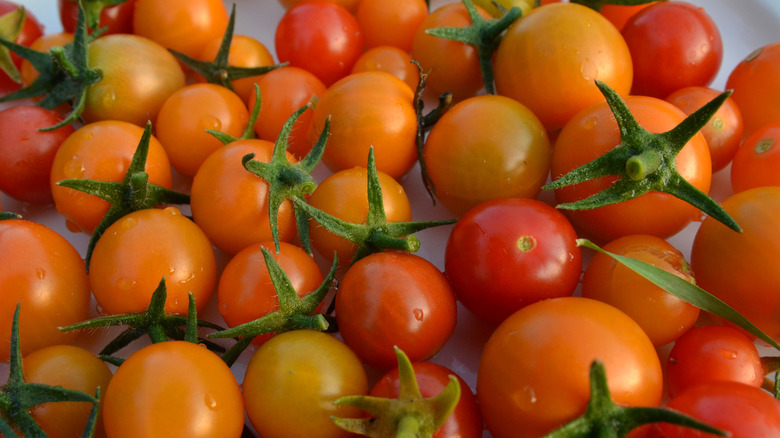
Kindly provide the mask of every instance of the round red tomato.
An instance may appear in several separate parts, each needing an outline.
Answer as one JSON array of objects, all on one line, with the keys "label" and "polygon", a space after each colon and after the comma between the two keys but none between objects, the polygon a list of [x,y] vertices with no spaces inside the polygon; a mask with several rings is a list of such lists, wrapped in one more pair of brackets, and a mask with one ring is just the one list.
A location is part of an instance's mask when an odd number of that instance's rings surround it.
[{"label": "round red tomato", "polygon": [[548,205],[536,200],[520,198],[504,198],[478,204],[458,220],[447,241],[445,257],[445,273],[461,303],[478,316],[494,323],[499,323],[521,308],[544,299],[572,295],[579,282],[582,268],[582,258],[580,249],[576,244],[576,233],[564,215]]},{"label": "round red tomato", "polygon": [[[32,43],[43,35],[44,31],[43,27],[28,7],[25,11],[25,20],[19,34],[14,42],[21,45],[29,47]],[[11,79],[4,71],[0,70],[0,94],[10,93],[22,87],[22,85]],[[2,0],[0,3],[0,16],[17,10],[21,6],[17,3],[12,1]],[[22,58],[11,52],[11,58],[18,69],[22,65]]]},{"label": "round red tomato", "polygon": [[[98,28],[107,28],[103,34],[133,33],[133,18],[136,0],[125,0],[120,3],[114,5],[103,7],[99,17]],[[72,33],[76,30],[79,3],[77,0],[58,0],[58,7],[60,20],[64,30],[68,32]]]},{"label": "round red tomato", "polygon": [[340,333],[347,345],[354,350],[363,362],[381,369],[390,369],[397,365],[397,359],[393,346],[401,348],[413,362],[429,359],[440,350],[453,333],[457,318],[455,296],[445,276],[432,263],[416,255],[402,252],[387,251],[372,254],[358,261],[347,270],[336,294],[336,315]]},{"label": "round red tomato", "polygon": [[410,52],[415,35],[420,25],[428,14],[428,6],[425,0],[361,0],[355,14],[360,27],[364,34],[365,48],[371,48],[389,45],[400,49],[407,53]]},{"label": "round red tomato", "polygon": [[764,186],[780,186],[780,172],[776,172],[780,167],[780,120],[759,128],[743,141],[734,155],[731,170],[731,181],[734,192],[741,192],[752,188]]},{"label": "round red tomato", "polygon": [[743,59],[730,73],[725,88],[733,90],[732,98],[736,101],[744,120],[744,134],[748,136],[761,127],[780,120],[780,41],[758,48]]}]

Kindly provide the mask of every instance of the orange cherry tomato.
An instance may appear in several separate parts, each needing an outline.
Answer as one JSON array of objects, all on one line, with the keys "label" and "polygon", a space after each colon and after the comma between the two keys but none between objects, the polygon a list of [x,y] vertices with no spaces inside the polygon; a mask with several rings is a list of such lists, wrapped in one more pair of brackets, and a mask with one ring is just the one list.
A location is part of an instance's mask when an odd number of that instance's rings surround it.
[{"label": "orange cherry tomato", "polygon": [[[339,5],[345,8],[350,12],[355,13],[358,7],[361,0],[326,0]],[[278,0],[281,5],[286,9],[289,9],[294,6],[306,0]]]},{"label": "orange cherry tomato", "polygon": [[[228,66],[252,68],[273,65],[274,61],[273,57],[265,45],[256,39],[252,37],[244,35],[233,35],[228,56]],[[249,100],[250,96],[254,95],[254,83],[259,81],[263,76],[254,76],[238,79],[232,82],[233,89],[245,102]],[[209,42],[203,49],[203,50],[198,58],[210,62],[215,59],[222,42],[223,37],[222,36]],[[208,79],[198,75],[197,81],[204,82]]]},{"label": "orange cherry tomato", "polygon": [[425,0],[361,0],[358,6],[356,14],[357,21],[363,31],[365,48],[371,48],[388,45],[396,47],[408,53],[411,49],[415,35],[420,25],[428,14],[428,7]]},{"label": "orange cherry tomato", "polygon": [[353,66],[352,73],[357,73],[365,71],[383,71],[392,74],[406,83],[412,90],[416,90],[419,81],[420,73],[418,67],[412,63],[412,58],[407,52],[397,47],[385,45],[372,47],[363,53]]},{"label": "orange cherry tomato", "polygon": [[619,30],[621,30],[627,21],[638,12],[654,3],[653,1],[648,3],[628,6],[611,4],[604,4],[601,9],[600,13],[612,23]]},{"label": "orange cherry tomato", "polygon": [[731,181],[734,192],[741,192],[752,188],[764,186],[780,186],[780,173],[776,171],[780,166],[780,121],[766,125],[756,130],[743,141],[734,155],[731,170]]},{"label": "orange cherry tomato", "polygon": [[780,120],[780,94],[780,42],[769,44],[757,49],[740,62],[731,72],[726,83],[726,89],[733,90],[732,98],[736,101],[744,120],[744,135],[748,136],[761,127],[770,123]]}]

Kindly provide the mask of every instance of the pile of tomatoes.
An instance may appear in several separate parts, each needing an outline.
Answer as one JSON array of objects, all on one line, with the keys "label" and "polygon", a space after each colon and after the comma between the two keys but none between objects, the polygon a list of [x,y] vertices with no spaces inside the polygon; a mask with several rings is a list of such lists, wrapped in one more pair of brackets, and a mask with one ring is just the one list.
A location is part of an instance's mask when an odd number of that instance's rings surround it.
[{"label": "pile of tomatoes", "polygon": [[[11,323],[17,304],[25,380],[103,395],[96,436],[279,437],[349,437],[330,417],[359,418],[370,414],[335,400],[355,394],[394,398],[401,392],[396,346],[412,361],[422,397],[435,397],[454,379],[460,386],[460,402],[435,436],[482,437],[544,436],[582,414],[590,397],[590,369],[595,360],[604,364],[611,397],[620,406],[667,406],[741,437],[780,436],[780,403],[771,394],[778,363],[775,352],[738,327],[662,290],[607,255],[580,248],[578,238],[588,238],[612,253],[638,259],[698,285],[725,302],[775,340],[780,340],[780,274],[773,268],[780,246],[780,182],[776,144],[780,132],[780,37],[767,29],[742,37],[734,6],[721,2],[660,1],[636,6],[605,5],[600,12],[569,2],[535,1],[313,0],[301,1],[131,0],[103,9],[99,23],[107,29],[84,47],[71,43],[86,19],[75,1],[60,0],[57,5],[26,1],[23,26],[0,20],[0,35],[43,53],[68,45],[64,55],[78,68],[101,76],[85,86],[77,121],[47,131],[74,111],[74,102],[41,94],[5,103],[0,113],[0,186],[2,210],[23,216],[0,221],[0,362],[11,360]],[[742,230],[737,232],[672,194],[656,192],[587,211],[555,208],[615,186],[623,168],[597,173],[598,178],[550,191],[542,187],[615,148],[625,137],[595,80],[616,91],[632,115],[621,127],[637,125],[681,143],[675,163],[650,163],[648,174],[670,165],[692,189],[711,194]],[[102,359],[96,355],[116,336],[133,337],[121,327],[62,332],[59,328],[97,317],[145,312],[161,284],[165,286],[164,312],[186,316],[195,305],[198,319],[226,328],[247,325],[272,312],[307,309],[293,318],[302,328],[259,334],[233,363],[210,349],[230,349],[238,340],[208,338],[218,329],[200,328],[201,344],[168,338],[161,328]],[[102,225],[109,203],[58,183],[82,179],[125,183],[190,201],[140,209]],[[80,437],[91,409],[89,402],[40,404],[29,411],[50,437]],[[313,180],[296,179],[304,193],[281,197],[274,221],[269,216],[269,183],[246,169],[273,161],[312,170]],[[428,34],[425,30],[496,24],[512,5],[523,12],[513,24],[479,33],[485,48]],[[681,134],[675,127],[693,123],[688,116],[729,88],[733,92],[699,133]],[[234,80],[225,69],[205,78],[182,59],[268,70]],[[631,437],[701,436],[684,427],[654,424],[633,430]],[[23,85],[59,78],[12,54]],[[140,172],[125,177],[147,128],[148,146]],[[771,7],[756,0],[745,13],[772,26]],[[11,95],[24,87],[0,71],[0,94]],[[236,19],[229,55],[220,48],[232,18]],[[118,185],[104,184],[100,190],[124,200]],[[1,0],[0,15],[18,11],[18,4]],[[307,299],[318,290],[327,296],[321,304]],[[353,242],[333,233],[335,228],[355,236]],[[83,88],[67,88],[77,101]]]}]

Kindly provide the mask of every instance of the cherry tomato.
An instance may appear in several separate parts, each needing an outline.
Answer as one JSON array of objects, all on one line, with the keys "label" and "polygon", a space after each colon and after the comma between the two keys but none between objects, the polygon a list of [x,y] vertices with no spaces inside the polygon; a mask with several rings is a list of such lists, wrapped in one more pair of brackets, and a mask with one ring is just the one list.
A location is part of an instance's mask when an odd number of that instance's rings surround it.
[{"label": "cherry tomato", "polygon": [[[777,436],[780,432],[780,402],[759,388],[735,382],[713,382],[693,387],[674,398],[668,403],[668,407],[681,412],[713,426],[729,432],[731,438],[748,438]],[[667,438],[690,438],[716,435],[707,434],[688,428],[661,423],[659,436]]]},{"label": "cherry tomato", "polygon": [[161,2],[154,0],[137,0],[133,20],[133,33],[150,39],[169,49],[172,49],[194,58],[198,57],[207,43],[211,41],[222,37],[228,24],[229,16],[226,6],[221,0],[168,0]]},{"label": "cherry tomato", "polygon": [[662,373],[659,359],[649,338],[635,322],[621,311],[607,304],[581,297],[566,297],[541,301],[521,309],[508,318],[493,332],[483,350],[477,376],[477,397],[487,429],[497,438],[523,436],[541,436],[582,414],[589,399],[589,369],[594,359],[600,359],[605,365],[608,383],[613,400],[618,404],[633,406],[655,406],[660,403],[662,394]]},{"label": "cherry tomato", "polygon": [[[724,168],[732,159],[743,139],[744,121],[736,103],[730,96],[724,102],[708,123],[700,131],[704,136],[709,147],[712,163],[712,169],[713,173]],[[679,89],[664,99],[676,106],[689,115],[720,94],[717,90],[705,87],[692,86]]]},{"label": "cherry tomato", "polygon": [[[107,28],[102,35],[115,34],[128,34],[133,32],[133,18],[136,0],[126,0],[122,2],[114,5],[104,7],[101,11],[98,24],[98,28]],[[78,13],[78,1],[74,0],[58,0],[59,18],[64,30],[67,32],[73,33],[76,29]],[[91,32],[94,29],[87,29]]]},{"label": "cherry tomato", "polygon": [[188,176],[194,176],[200,166],[211,153],[223,146],[222,142],[206,131],[207,129],[219,131],[237,138],[241,136],[249,120],[249,112],[243,100],[234,92],[219,85],[207,83],[200,83],[187,86],[176,91],[163,103],[156,120],[155,133],[166,151],[174,168],[181,173]]},{"label": "cherry tomato", "polygon": [[52,164],[58,148],[75,130],[70,124],[52,131],[39,131],[39,129],[54,126],[64,119],[55,111],[36,106],[25,105],[8,108],[0,112],[0,190],[20,201],[39,204],[48,203],[53,201],[49,180]]},{"label": "cherry tomato", "polygon": [[107,436],[111,438],[148,437],[155,436],[209,438],[214,437],[237,438],[241,436],[244,424],[244,410],[241,389],[229,367],[216,355],[204,347],[193,343],[182,341],[166,341],[146,346],[130,355],[116,371],[105,392],[103,415]]},{"label": "cherry tomato", "polygon": [[[29,47],[34,50],[41,52],[48,52],[52,47],[59,46],[65,46],[73,41],[73,34],[64,32],[58,32],[56,33],[46,33],[32,42]],[[19,68],[23,85],[28,85],[32,84],[39,74],[36,68],[27,60],[23,60]]]},{"label": "cherry tomato", "polygon": [[643,4],[627,6],[612,4],[604,4],[601,9],[601,14],[607,18],[618,30],[622,30],[626,22],[637,13],[643,9],[653,4],[655,2],[651,2]]},{"label": "cherry tomato", "polygon": [[764,374],[759,353],[753,341],[739,330],[728,326],[708,325],[690,329],[676,340],[669,354],[665,372],[667,390],[670,397],[675,397],[683,391],[696,385],[714,381],[734,381],[760,388],[763,382]]},{"label": "cherry tomato", "polygon": [[[327,0],[333,3],[337,4],[345,8],[352,13],[355,13],[361,0]],[[279,0],[279,2],[285,9],[289,9],[296,5],[307,0]]]},{"label": "cherry tomato", "polygon": [[[434,397],[441,393],[449,382],[449,376],[454,375],[459,381],[461,392],[460,399],[453,412],[444,424],[433,434],[433,438],[448,438],[452,437],[469,438],[481,438],[483,434],[483,426],[480,412],[474,394],[463,379],[447,367],[431,362],[416,362],[412,364],[421,395],[425,398]],[[399,371],[396,367],[380,378],[370,391],[369,396],[387,398],[398,398],[401,388]]]},{"label": "cherry tomato", "polygon": [[365,48],[371,48],[388,45],[398,48],[407,53],[411,51],[414,38],[419,26],[428,14],[428,7],[425,0],[364,0],[359,3],[356,13],[358,23],[364,34]]},{"label": "cherry tomato", "polygon": [[288,62],[293,66],[302,68],[309,71],[319,78],[325,85],[329,86],[349,73],[354,63],[363,51],[363,38],[361,29],[355,17],[341,5],[324,0],[312,0],[295,5],[287,11],[277,25],[275,36],[275,49],[280,62]]},{"label": "cherry tomato", "polygon": [[[25,11],[25,20],[22,26],[19,34],[14,42],[29,47],[32,43],[43,35],[44,31],[43,27],[28,7]],[[5,94],[21,88],[22,84],[17,83],[8,76],[4,71],[0,70],[0,93]],[[2,0],[0,3],[0,16],[17,10],[20,6],[17,2]],[[11,57],[16,67],[20,68],[23,59],[14,53],[11,53]]]},{"label": "cherry tomato", "polygon": [[344,340],[363,362],[380,369],[391,369],[398,363],[393,346],[403,349],[411,361],[427,360],[439,351],[453,333],[457,319],[455,296],[445,276],[432,263],[417,255],[401,252],[388,251],[372,254],[359,260],[348,269],[341,282],[336,297],[336,314],[340,333]]},{"label": "cherry tomato", "polygon": [[[443,27],[466,27],[471,25],[471,19],[464,5],[459,2],[440,6],[432,11],[422,22],[418,28],[413,40],[411,52],[412,58],[420,63],[423,71],[429,74],[426,84],[427,93],[432,96],[437,96],[446,92],[452,93],[453,99],[457,101],[475,95],[483,86],[483,82],[476,48],[472,46],[462,42],[441,38],[425,33],[427,29]],[[483,18],[488,19],[490,15],[483,9],[477,6],[477,10]]]},{"label": "cherry tomato", "polygon": [[[600,241],[610,241],[622,236],[632,234],[648,234],[664,238],[675,234],[693,220],[701,217],[701,213],[694,207],[671,195],[659,192],[650,192],[634,199],[590,210],[569,211],[565,212],[578,230]],[[567,123],[560,133],[553,148],[551,171],[553,180],[607,152],[620,143],[619,131],[613,115],[606,102],[602,101],[580,112]],[[640,125],[650,132],[664,132],[673,128],[683,120],[686,114],[667,102],[655,98],[640,96],[627,96],[624,100]],[[707,193],[711,183],[711,161],[707,144],[703,136],[697,133],[678,154],[676,166],[680,175],[701,191]],[[555,190],[556,202],[563,203],[583,199],[607,187],[615,181],[616,177],[608,176]]]},{"label": "cherry tomato", "polygon": [[[194,221],[218,248],[230,254],[235,254],[254,243],[272,239],[269,217],[268,182],[244,169],[241,159],[249,153],[255,154],[254,159],[263,162],[270,161],[274,145],[266,140],[251,139],[233,142],[214,151],[203,163],[193,179],[191,189],[191,208]],[[292,206],[290,200],[284,200],[278,213],[278,229],[280,241],[289,241],[296,237],[297,231]],[[230,192],[230,196],[223,195]]]},{"label": "cherry tomato", "polygon": [[[270,141],[275,142],[283,126],[296,111],[306,105],[315,103],[326,90],[325,85],[313,74],[301,68],[286,66],[264,74],[257,83],[260,89],[261,99],[261,106],[259,115],[254,125],[254,129],[259,138]],[[314,143],[308,139],[307,135],[312,126],[313,110],[310,108],[300,115],[294,124],[288,140],[288,151],[299,158],[303,158],[311,149]],[[247,101],[248,108],[254,108],[256,98],[253,90]]]},{"label": "cherry tomato", "polygon": [[780,101],[775,97],[780,95],[780,42],[777,42],[758,48],[741,61],[730,73],[725,88],[733,90],[732,98],[736,101],[744,120],[744,135],[749,136],[756,130],[763,126],[780,120]]},{"label": "cherry tomato", "polygon": [[0,323],[0,362],[8,362],[11,333],[11,323],[16,307],[20,303],[19,327],[21,352],[23,356],[38,349],[55,344],[75,344],[78,339],[78,333],[58,331],[58,327],[65,326],[88,319],[90,305],[89,285],[83,260],[71,243],[52,229],[34,222],[18,219],[7,219],[0,222],[0,276]]},{"label": "cherry tomato", "polygon": [[423,152],[428,172],[436,190],[436,198],[445,206],[459,216],[483,201],[508,197],[535,197],[548,177],[551,148],[546,132],[538,118],[522,104],[503,96],[485,95],[470,98],[454,105],[434,126],[426,140]]},{"label": "cherry tomato", "polygon": [[629,48],[633,62],[634,80],[631,92],[635,94],[664,98],[676,90],[690,86],[708,86],[715,77],[721,65],[723,54],[723,43],[717,26],[703,8],[683,1],[662,1],[643,9],[626,22],[621,32]]},{"label": "cherry tomato", "polygon": [[[366,222],[368,214],[367,173],[366,168],[356,167],[332,174],[320,183],[309,199],[309,204],[329,214],[347,222],[361,224]],[[310,223],[310,230],[312,245],[325,259],[332,262],[334,251],[337,255],[340,266],[345,267],[350,265],[358,246],[344,238],[334,234],[312,219]],[[383,206],[388,222],[402,222],[411,221],[412,217],[410,202],[403,187],[395,180],[383,172],[378,172],[379,183],[383,197]]]},{"label": "cherry tomato", "polygon": [[[65,178],[81,178],[102,181],[123,181],[143,133],[141,128],[128,122],[116,121],[103,121],[85,125],[78,129],[65,140],[57,151],[51,166],[50,185],[56,209],[65,218],[68,228],[74,232],[92,233],[108,210],[110,203],[100,198],[55,184]],[[165,150],[153,135],[150,139],[145,171],[149,174],[149,182],[171,189],[172,181],[171,168]]]},{"label": "cherry tomato", "polygon": [[408,52],[394,46],[386,46],[377,46],[366,50],[360,57],[353,66],[352,73],[357,73],[365,71],[383,71],[394,75],[408,85],[412,90],[416,90],[419,80],[420,75],[418,67],[412,63],[412,59]]},{"label": "cherry tomato", "polygon": [[[275,252],[273,241],[267,241],[249,246],[229,260],[220,277],[218,287],[218,310],[229,327],[234,327],[254,320],[279,309],[277,293],[270,279],[261,248],[264,247],[270,250],[274,258],[284,271],[293,287],[300,297],[307,295],[319,287],[324,278],[315,260],[300,247],[284,242],[280,242],[280,252]],[[256,336],[254,343],[259,345],[271,338],[272,334]]]},{"label": "cherry tomato", "polygon": [[350,349],[339,340],[325,333],[309,330],[295,330],[276,335],[257,350],[249,362],[242,387],[248,416],[255,429],[265,438],[301,438],[315,436],[325,438],[348,437],[352,435],[337,427],[331,420],[331,416],[344,417],[358,417],[360,411],[353,407],[333,405],[333,401],[345,395],[360,395],[368,393],[368,384],[365,371],[360,361]]},{"label": "cherry tomato", "polygon": [[780,187],[760,187],[733,194],[722,203],[723,208],[743,228],[741,233],[736,232],[709,217],[705,218],[696,233],[691,251],[691,262],[698,285],[727,303],[775,340],[780,339],[780,321],[776,316],[780,310],[780,270],[775,267],[776,255],[780,248]]},{"label": "cherry tomato", "polygon": [[[68,345],[53,345],[35,351],[23,357],[23,368],[25,381],[53,386],[59,386],[93,395],[99,386],[104,394],[113,374],[108,366],[93,353],[80,347]],[[69,438],[80,436],[84,430],[92,407],[92,403],[82,402],[57,402],[37,405],[30,412],[47,435],[52,438]],[[101,416],[97,421],[95,437],[106,437]]]},{"label": "cherry tomato", "polygon": [[416,142],[417,123],[412,91],[405,83],[391,74],[379,71],[352,74],[332,85],[321,97],[315,108],[309,138],[312,143],[320,136],[327,118],[331,118],[329,139],[322,160],[329,169],[337,171],[358,166],[366,167],[369,148],[374,147],[376,168],[397,179],[409,171],[417,161]]},{"label": "cherry tomato", "polygon": [[[605,254],[597,253],[589,263],[582,280],[582,296],[598,300],[612,305],[623,311],[639,324],[657,348],[675,340],[693,326],[700,313],[698,308],[674,296],[655,285]],[[681,252],[663,239],[648,235],[628,235],[612,241],[604,246],[604,250],[620,255],[640,260],[695,283],[692,271]]]},{"label": "cherry tomato", "polygon": [[[228,66],[252,68],[273,65],[274,63],[273,57],[264,44],[252,37],[244,35],[233,35],[228,56]],[[246,102],[254,95],[254,83],[259,81],[264,76],[254,76],[237,79],[232,82],[232,86],[235,92]],[[223,39],[220,35],[219,37],[207,43],[200,55],[198,58],[210,62],[215,60]],[[208,79],[198,75],[198,81],[204,82]]]},{"label": "cherry tomato", "polygon": [[559,129],[578,112],[589,105],[604,100],[594,82],[595,78],[606,83],[620,95],[628,94],[632,81],[631,55],[622,36],[608,20],[590,8],[575,3],[559,3],[537,8],[510,27],[499,46],[494,62],[496,87],[499,94],[513,98],[529,108],[549,131]]},{"label": "cherry tomato", "polygon": [[766,125],[756,130],[742,142],[734,155],[731,170],[731,181],[734,192],[739,192],[762,186],[780,186],[780,179],[777,170],[780,165],[780,153],[780,146],[776,146],[780,138],[780,121]]},{"label": "cherry tomato", "polygon": [[519,198],[504,198],[482,203],[470,210],[458,220],[448,239],[445,256],[445,272],[460,302],[477,316],[497,324],[519,309],[539,300],[572,295],[579,282],[582,266],[581,252],[576,243],[576,233],[564,215],[548,205],[536,200]]},{"label": "cherry tomato", "polygon": [[166,313],[188,314],[188,293],[193,293],[199,311],[205,307],[216,283],[216,260],[211,243],[197,225],[178,211],[174,206],[163,209],[149,209],[132,212],[108,227],[95,246],[91,259],[89,281],[93,294],[102,313],[115,314],[141,312],[147,309],[152,294],[156,289],[161,279],[165,276],[167,289]]}]

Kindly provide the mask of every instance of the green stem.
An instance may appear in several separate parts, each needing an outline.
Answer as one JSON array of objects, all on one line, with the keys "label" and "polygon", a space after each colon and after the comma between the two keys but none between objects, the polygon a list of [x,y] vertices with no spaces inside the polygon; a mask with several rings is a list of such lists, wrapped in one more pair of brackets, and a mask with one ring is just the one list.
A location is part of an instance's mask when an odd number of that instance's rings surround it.
[{"label": "green stem", "polygon": [[417,438],[420,429],[420,425],[418,419],[410,415],[402,417],[399,423],[396,438]]},{"label": "green stem", "polygon": [[626,163],[626,171],[628,176],[634,181],[638,181],[655,172],[659,169],[663,162],[663,159],[660,154],[653,150],[647,150],[628,159]]}]

